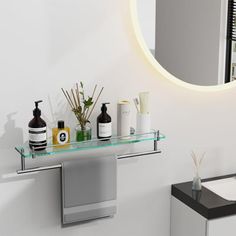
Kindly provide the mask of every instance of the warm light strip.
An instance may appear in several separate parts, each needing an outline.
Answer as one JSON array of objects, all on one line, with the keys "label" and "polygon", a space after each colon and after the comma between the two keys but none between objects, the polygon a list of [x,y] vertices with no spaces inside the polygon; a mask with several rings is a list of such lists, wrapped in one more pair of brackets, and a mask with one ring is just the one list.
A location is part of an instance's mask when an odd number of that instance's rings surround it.
[{"label": "warm light strip", "polygon": [[205,91],[209,92],[220,91],[236,87],[236,81],[221,85],[207,86],[194,85],[183,81],[175,77],[163,68],[156,60],[153,56],[148,48],[143,36],[139,25],[137,7],[137,0],[129,0],[130,2],[130,6],[131,18],[134,31],[137,40],[139,45],[142,50],[143,54],[151,64],[160,76],[169,80],[175,83],[176,84],[186,88],[195,90],[200,91]]}]

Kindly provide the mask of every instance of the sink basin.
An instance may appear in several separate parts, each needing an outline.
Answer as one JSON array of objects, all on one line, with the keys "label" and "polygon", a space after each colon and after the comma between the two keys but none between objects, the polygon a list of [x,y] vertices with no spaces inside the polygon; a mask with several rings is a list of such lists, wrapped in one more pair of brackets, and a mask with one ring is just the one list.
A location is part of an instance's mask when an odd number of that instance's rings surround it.
[{"label": "sink basin", "polygon": [[221,197],[229,201],[236,201],[236,176],[234,177],[232,177],[221,179],[205,182],[202,183],[202,187],[203,186]]}]

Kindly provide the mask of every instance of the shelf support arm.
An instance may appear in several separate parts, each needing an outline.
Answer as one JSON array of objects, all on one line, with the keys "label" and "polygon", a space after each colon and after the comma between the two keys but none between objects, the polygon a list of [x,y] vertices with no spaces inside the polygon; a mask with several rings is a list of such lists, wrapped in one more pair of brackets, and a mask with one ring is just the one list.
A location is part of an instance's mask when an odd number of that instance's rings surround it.
[{"label": "shelf support arm", "polygon": [[25,161],[24,154],[24,150],[22,147],[21,152],[21,169],[22,171],[25,170]]}]

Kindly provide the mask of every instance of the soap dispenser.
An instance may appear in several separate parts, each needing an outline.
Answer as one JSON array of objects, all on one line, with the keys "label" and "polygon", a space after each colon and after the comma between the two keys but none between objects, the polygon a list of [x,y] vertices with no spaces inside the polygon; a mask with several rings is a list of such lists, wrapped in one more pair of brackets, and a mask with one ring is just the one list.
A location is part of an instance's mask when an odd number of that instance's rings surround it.
[{"label": "soap dispenser", "polygon": [[111,118],[107,113],[107,109],[106,104],[110,104],[108,103],[102,103],[101,111],[102,111],[100,115],[97,118],[97,135],[98,139],[108,140],[112,135],[112,122]]},{"label": "soap dispenser", "polygon": [[34,118],[30,121],[28,125],[29,137],[29,144],[30,148],[36,150],[36,151],[43,150],[45,149],[47,145],[46,122],[40,117],[41,115],[41,111],[38,107],[38,104],[42,102],[42,100],[38,100],[40,101],[35,101],[35,109],[33,110],[33,114]]}]

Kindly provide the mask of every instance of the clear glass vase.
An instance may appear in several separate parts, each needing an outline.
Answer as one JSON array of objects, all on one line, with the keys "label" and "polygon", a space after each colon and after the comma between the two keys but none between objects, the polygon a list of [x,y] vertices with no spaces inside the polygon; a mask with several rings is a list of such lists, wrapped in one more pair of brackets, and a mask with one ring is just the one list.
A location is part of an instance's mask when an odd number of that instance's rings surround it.
[{"label": "clear glass vase", "polygon": [[90,123],[87,123],[83,128],[79,123],[76,127],[76,141],[79,142],[89,140],[93,139],[92,138],[92,129],[90,125]]},{"label": "clear glass vase", "polygon": [[193,179],[192,188],[192,190],[196,191],[200,191],[202,187],[201,183],[201,179],[198,173],[197,172]]}]

